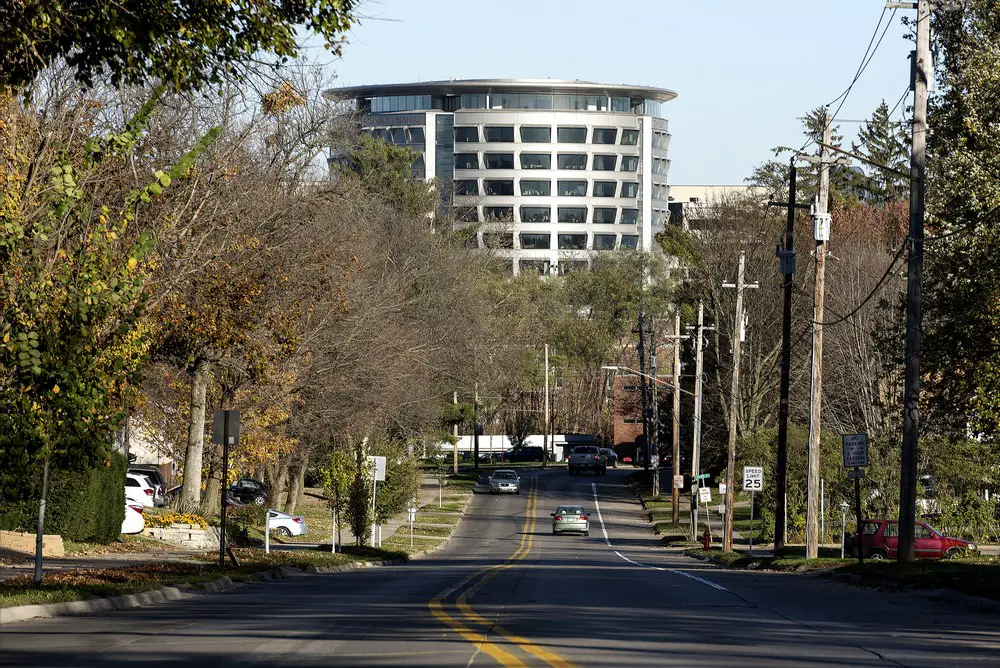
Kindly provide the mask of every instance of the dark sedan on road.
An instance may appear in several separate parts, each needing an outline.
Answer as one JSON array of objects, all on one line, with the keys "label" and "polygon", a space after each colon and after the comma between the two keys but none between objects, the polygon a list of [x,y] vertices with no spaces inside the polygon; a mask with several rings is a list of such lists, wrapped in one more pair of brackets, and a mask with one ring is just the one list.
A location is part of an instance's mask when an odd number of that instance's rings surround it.
[{"label": "dark sedan on road", "polygon": [[251,504],[260,506],[266,504],[269,497],[269,490],[268,486],[261,482],[251,478],[244,478],[239,480],[230,487],[229,495],[240,503],[247,505]]}]

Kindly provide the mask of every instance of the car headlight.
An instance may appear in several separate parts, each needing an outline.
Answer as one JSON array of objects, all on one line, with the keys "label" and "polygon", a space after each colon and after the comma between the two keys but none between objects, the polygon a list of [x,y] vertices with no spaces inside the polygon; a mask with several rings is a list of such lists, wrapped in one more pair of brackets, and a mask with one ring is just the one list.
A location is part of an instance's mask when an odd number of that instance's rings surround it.
[{"label": "car headlight", "polygon": [[976,550],[977,548],[975,544],[971,543],[970,542],[967,546],[967,549],[972,550]]}]

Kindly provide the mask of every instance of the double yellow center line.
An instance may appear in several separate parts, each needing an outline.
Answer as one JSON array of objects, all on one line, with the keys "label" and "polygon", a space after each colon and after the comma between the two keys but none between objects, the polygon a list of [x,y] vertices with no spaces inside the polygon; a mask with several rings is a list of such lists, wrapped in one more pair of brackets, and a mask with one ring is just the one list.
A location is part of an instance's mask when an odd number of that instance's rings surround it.
[{"label": "double yellow center line", "polygon": [[[525,663],[504,648],[488,640],[489,633],[495,632],[516,645],[524,651],[537,657],[549,665],[558,668],[571,668],[572,664],[560,656],[507,630],[483,617],[472,608],[468,600],[501,571],[511,568],[529,554],[533,545],[533,536],[536,523],[535,511],[537,506],[537,476],[532,478],[532,488],[528,496],[525,512],[525,520],[518,549],[503,563],[482,568],[431,599],[428,605],[433,616],[451,628],[464,638],[477,645],[477,649],[486,653],[503,666],[512,667],[524,667]],[[459,591],[455,604],[462,614],[462,620],[456,619],[445,610],[443,600]],[[470,622],[485,629],[485,633],[477,632],[462,622]]]}]

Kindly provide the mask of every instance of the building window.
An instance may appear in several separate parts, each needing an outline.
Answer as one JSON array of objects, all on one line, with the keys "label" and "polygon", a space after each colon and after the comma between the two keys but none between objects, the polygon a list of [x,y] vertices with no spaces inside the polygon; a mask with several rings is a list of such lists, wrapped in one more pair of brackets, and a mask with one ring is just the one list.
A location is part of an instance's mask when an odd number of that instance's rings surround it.
[{"label": "building window", "polygon": [[622,208],[621,224],[629,225],[633,225],[637,224],[639,210],[632,208]]},{"label": "building window", "polygon": [[595,181],[594,184],[593,197],[615,197],[617,189],[617,181]]},{"label": "building window", "polygon": [[639,135],[639,131],[635,129],[627,129],[622,131],[621,144],[624,145],[636,145],[638,141]]},{"label": "building window", "polygon": [[607,97],[602,95],[585,95],[557,94],[553,96],[553,108],[561,110],[578,110],[601,111],[607,110]]},{"label": "building window", "polygon": [[621,197],[624,198],[634,198],[638,197],[638,192],[639,184],[636,182],[623,182],[622,186]]},{"label": "building window", "polygon": [[424,128],[422,127],[408,127],[409,139],[409,143],[422,143],[425,141]]},{"label": "building window", "polygon": [[520,209],[520,218],[522,223],[547,223],[551,222],[551,207],[540,207],[522,206]]},{"label": "building window", "polygon": [[550,249],[551,245],[551,235],[548,233],[520,233],[520,246],[523,249],[538,250]]},{"label": "building window", "polygon": [[613,207],[594,207],[593,223],[598,224],[614,224],[616,221],[617,213],[617,209]]},{"label": "building window", "polygon": [[595,128],[593,134],[593,139],[592,143],[597,144],[615,144],[617,140],[617,128]]},{"label": "building window", "polygon": [[667,159],[659,158],[653,158],[652,171],[654,174],[665,175],[668,173],[669,167],[669,162]]},{"label": "building window", "polygon": [[529,260],[523,259],[518,261],[519,271],[523,273],[537,272],[538,274],[545,275],[549,272],[549,262],[546,260]]},{"label": "building window", "polygon": [[487,221],[500,221],[513,222],[513,207],[505,206],[489,206],[483,208],[484,214],[484,219]]},{"label": "building window", "polygon": [[486,109],[486,95],[484,94],[479,95],[475,94],[464,94],[460,96],[460,107],[464,109]]},{"label": "building window", "polygon": [[587,165],[587,158],[586,154],[561,154],[563,153],[557,155],[557,168],[563,170],[585,170]]},{"label": "building window", "polygon": [[587,197],[587,181],[570,181],[560,180],[558,183],[558,195],[568,197]]},{"label": "building window", "polygon": [[629,112],[631,108],[629,97],[611,97],[611,112]]},{"label": "building window", "polygon": [[593,165],[593,169],[596,171],[613,171],[616,169],[617,161],[617,155],[612,155],[600,154],[594,156]]},{"label": "building window", "polygon": [[662,115],[662,104],[658,101],[650,99],[646,99],[644,102],[643,109],[645,115],[657,116],[658,117]]},{"label": "building window", "polygon": [[631,249],[637,249],[639,236],[635,235],[622,235],[621,240],[621,247]]},{"label": "building window", "polygon": [[484,129],[485,142],[514,142],[514,130],[513,126],[486,126]]},{"label": "building window", "polygon": [[616,242],[616,234],[594,234],[593,250],[613,250]]},{"label": "building window", "polygon": [[514,169],[514,157],[512,153],[485,153],[484,155],[485,169]]},{"label": "building window", "polygon": [[405,128],[390,128],[390,142],[396,145],[406,144],[407,142]]},{"label": "building window", "polygon": [[465,142],[480,142],[478,127],[454,127],[455,143]]},{"label": "building window", "polygon": [[586,250],[587,242],[587,234],[558,234],[558,248],[562,250]]},{"label": "building window", "polygon": [[457,153],[455,156],[455,169],[479,169],[479,161],[478,154],[474,153]]},{"label": "building window", "polygon": [[521,169],[551,169],[551,154],[520,153],[520,163]]},{"label": "building window", "polygon": [[483,180],[485,195],[490,196],[512,196],[514,192],[513,180]]},{"label": "building window", "polygon": [[513,234],[500,232],[483,232],[483,243],[484,247],[494,249],[513,249]]},{"label": "building window", "polygon": [[621,171],[628,172],[634,172],[638,171],[639,157],[637,156],[623,156],[622,161]]},{"label": "building window", "polygon": [[410,165],[411,175],[417,179],[424,179],[426,172],[424,157],[421,153]]},{"label": "building window", "polygon": [[653,132],[652,146],[655,148],[660,148],[664,149],[668,148],[669,140],[669,134],[665,133],[657,132]]},{"label": "building window", "polygon": [[587,207],[558,207],[558,222],[563,223],[586,223],[587,219]]},{"label": "building window", "polygon": [[547,143],[551,141],[551,127],[545,126],[536,127],[526,126],[522,126],[520,129],[521,141],[527,143]]},{"label": "building window", "polygon": [[479,219],[477,207],[456,207],[454,210],[455,217],[458,222],[478,222]]},{"label": "building window", "polygon": [[547,180],[525,180],[523,178],[520,182],[520,192],[522,196],[551,196],[551,181]]},{"label": "building window", "polygon": [[669,219],[669,212],[661,210],[654,209],[652,212],[652,225],[658,227],[662,227],[666,225]]},{"label": "building window", "polygon": [[475,196],[479,195],[478,181],[474,179],[470,180],[458,180],[454,181],[455,191],[455,195],[470,196]]},{"label": "building window", "polygon": [[558,127],[557,134],[557,139],[559,143],[586,143],[587,137],[587,127]]}]

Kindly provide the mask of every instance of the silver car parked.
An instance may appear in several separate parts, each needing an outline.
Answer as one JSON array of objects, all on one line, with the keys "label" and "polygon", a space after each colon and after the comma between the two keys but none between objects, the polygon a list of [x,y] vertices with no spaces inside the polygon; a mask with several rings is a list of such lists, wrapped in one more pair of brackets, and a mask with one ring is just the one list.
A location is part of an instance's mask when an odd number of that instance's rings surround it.
[{"label": "silver car parked", "polygon": [[580,532],[585,536],[589,536],[589,516],[584,507],[567,505],[558,507],[556,511],[550,514],[553,518],[552,529],[553,535],[557,535],[565,532]]},{"label": "silver car parked", "polygon": [[507,493],[520,494],[520,480],[515,471],[506,469],[501,469],[493,472],[489,479],[490,494],[501,493]]}]

